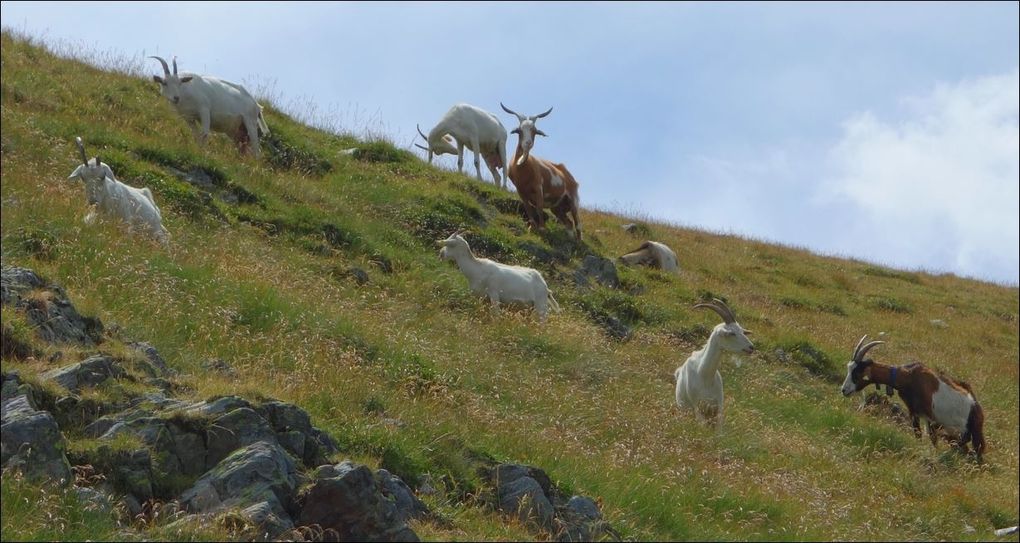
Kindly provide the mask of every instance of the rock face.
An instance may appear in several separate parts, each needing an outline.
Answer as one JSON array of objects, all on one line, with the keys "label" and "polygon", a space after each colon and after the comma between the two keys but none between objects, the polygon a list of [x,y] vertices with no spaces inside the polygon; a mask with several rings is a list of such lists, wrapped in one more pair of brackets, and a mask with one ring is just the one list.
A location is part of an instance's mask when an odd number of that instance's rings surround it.
[{"label": "rock face", "polygon": [[49,285],[33,271],[22,268],[4,267],[0,273],[0,295],[3,305],[13,305],[23,311],[28,321],[35,327],[40,338],[52,343],[75,344],[85,346],[93,346],[102,342],[104,327],[98,318],[82,317],[68,299],[61,288],[55,285]]},{"label": "rock face", "polygon": [[346,461],[333,466],[325,465],[318,469],[311,487],[302,496],[303,505],[299,519],[299,525],[318,525],[325,529],[336,530],[340,541],[418,541],[416,534],[409,528],[394,502],[383,493],[383,486],[366,466]]},{"label": "rock face", "polygon": [[37,410],[31,405],[26,395],[19,395],[2,402],[0,410],[2,421],[2,431],[0,431],[0,464],[4,467],[12,466],[21,470],[28,477],[36,479],[48,479],[68,483],[72,480],[70,466],[64,453],[66,446],[64,439],[53,416],[46,412]]},{"label": "rock face", "polygon": [[229,508],[244,509],[261,504],[287,529],[291,528],[290,515],[295,509],[294,494],[300,481],[296,466],[289,456],[278,444],[264,441],[258,441],[235,451],[200,478],[195,485],[181,494],[180,501],[188,511],[196,513],[216,512]]}]

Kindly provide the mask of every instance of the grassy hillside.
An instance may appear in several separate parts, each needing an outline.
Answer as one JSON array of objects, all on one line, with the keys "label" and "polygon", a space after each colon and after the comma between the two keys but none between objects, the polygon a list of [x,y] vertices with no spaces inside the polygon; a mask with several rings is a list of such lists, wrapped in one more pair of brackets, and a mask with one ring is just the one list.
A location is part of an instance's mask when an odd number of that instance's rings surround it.
[{"label": "grassy hillside", "polygon": [[[625,537],[639,539],[881,539],[886,540],[987,539],[992,529],[1018,522],[1018,289],[944,275],[904,272],[742,239],[644,221],[650,236],[675,248],[683,271],[678,277],[646,269],[620,269],[621,289],[576,287],[572,274],[587,253],[616,257],[643,241],[619,228],[635,218],[583,210],[585,246],[575,248],[559,224],[539,235],[528,233],[516,211],[516,197],[464,176],[435,169],[385,142],[367,144],[304,127],[267,105],[267,121],[273,133],[262,160],[240,157],[222,135],[203,151],[151,81],[97,70],[5,34],[2,38],[1,138],[2,262],[32,268],[65,287],[81,313],[97,315],[122,336],[153,343],[171,366],[190,376],[195,398],[234,392],[294,401],[340,442],[345,456],[392,470],[413,483],[428,475],[441,492],[424,499],[450,522],[413,525],[424,539],[516,539],[536,535],[477,506],[478,479],[469,462],[479,454],[543,467],[562,488],[601,498],[605,516]],[[872,352],[887,364],[919,360],[971,382],[985,410],[989,448],[984,466],[914,438],[908,428],[839,394],[845,363],[856,340],[883,332],[888,343]],[[718,434],[676,411],[672,371],[703,343],[718,316],[690,306],[713,295],[726,299],[753,336],[759,352],[741,365],[725,362],[726,423]],[[459,227],[471,227],[468,240],[478,255],[541,268],[564,309],[542,326],[528,311],[491,312],[455,267],[438,259],[434,241]],[[65,179],[78,162],[73,137],[79,135],[126,183],[151,187],[173,238],[168,249],[131,235],[111,221],[84,224],[84,188]],[[3,539],[62,536],[23,528],[45,524],[40,510],[16,511],[9,477],[4,480]],[[53,367],[43,357],[26,361],[3,359],[3,368],[31,375]],[[235,380],[202,369],[209,358],[222,358],[239,371]],[[633,329],[628,340],[613,339],[602,324],[612,316]],[[199,190],[174,172],[205,173],[208,191]],[[116,538],[108,523],[97,522],[95,532],[64,537]],[[4,310],[4,324],[18,324],[18,315]],[[363,149],[352,157],[339,151],[357,145]],[[351,268],[368,273],[363,285]]]}]

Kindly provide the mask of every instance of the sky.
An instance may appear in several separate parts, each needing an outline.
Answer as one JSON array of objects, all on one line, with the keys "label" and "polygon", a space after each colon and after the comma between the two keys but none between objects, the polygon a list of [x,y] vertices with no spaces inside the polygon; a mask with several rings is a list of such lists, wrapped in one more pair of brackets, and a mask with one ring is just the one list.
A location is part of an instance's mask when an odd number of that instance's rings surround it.
[{"label": "sky", "polygon": [[[499,103],[530,116],[554,107],[537,125],[549,135],[536,143],[534,154],[566,164],[580,184],[581,205],[647,219],[745,236],[906,269],[948,273],[1017,286],[1020,269],[1020,13],[1017,2],[801,3],[532,3],[528,2],[304,3],[90,3],[2,2],[2,25],[47,41],[136,58],[177,55],[181,69],[242,83],[289,111],[356,134],[382,135],[411,150],[417,122],[427,132],[454,103],[467,102],[497,114],[510,132],[517,120],[501,111]],[[160,73],[157,61],[143,60],[149,73]],[[473,173],[473,156],[465,150],[465,171]],[[512,155],[517,137],[510,134],[508,153]],[[443,157],[442,164],[455,168],[455,158]]]}]

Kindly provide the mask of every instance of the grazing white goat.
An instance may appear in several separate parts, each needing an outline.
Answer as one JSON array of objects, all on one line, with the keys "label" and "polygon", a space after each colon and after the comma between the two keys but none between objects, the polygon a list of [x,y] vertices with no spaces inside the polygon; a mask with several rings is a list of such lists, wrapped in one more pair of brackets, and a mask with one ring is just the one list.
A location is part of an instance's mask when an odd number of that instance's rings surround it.
[{"label": "grazing white goat", "polygon": [[696,351],[679,367],[675,370],[676,386],[676,403],[681,410],[693,409],[699,422],[714,419],[717,428],[723,423],[723,384],[719,370],[724,352],[751,354],[755,348],[746,335],[751,333],[743,328],[735,321],[735,316],[725,303],[715,298],[712,303],[699,303],[693,307],[711,309],[720,315],[724,322],[714,328],[705,346],[700,350]]},{"label": "grazing white goat", "polygon": [[519,137],[513,160],[508,169],[508,175],[515,186],[526,211],[530,227],[538,229],[544,228],[545,220],[544,208],[549,207],[562,224],[573,231],[576,241],[581,242],[581,227],[579,217],[579,205],[578,184],[564,164],[552,162],[530,154],[536,135],[545,136],[547,135],[534,124],[537,120],[551,114],[552,108],[543,113],[532,116],[527,116],[514,112],[501,103],[501,107],[507,112],[516,116],[519,122],[519,127],[513,130]]},{"label": "grazing white goat", "polygon": [[849,396],[872,384],[878,387],[884,384],[889,395],[895,390],[907,406],[916,437],[921,438],[920,417],[927,420],[928,432],[933,446],[937,447],[938,436],[942,433],[950,443],[955,443],[962,453],[966,453],[968,440],[972,442],[977,460],[981,461],[986,445],[983,429],[984,413],[969,384],[955,380],[941,373],[937,374],[919,362],[898,366],[888,366],[863,357],[872,348],[885,342],[873,341],[866,344],[867,334],[860,339],[847,366],[848,372],[841,390],[844,396]]},{"label": "grazing white goat", "polygon": [[105,214],[122,220],[132,227],[138,227],[165,245],[169,239],[169,234],[161,223],[161,213],[153,198],[151,191],[147,188],[138,189],[127,185],[117,180],[111,168],[97,157],[88,160],[81,137],[75,137],[83,163],[72,172],[68,179],[81,179],[85,185],[87,200],[92,209],[85,218],[86,223],[91,223],[95,218],[97,209]]},{"label": "grazing white goat", "polygon": [[678,260],[674,251],[664,244],[652,241],[646,241],[637,249],[620,257],[620,260],[629,265],[641,264],[660,268],[668,272],[675,273],[679,272]]},{"label": "grazing white goat", "polygon": [[556,311],[560,309],[540,272],[531,268],[501,264],[488,259],[475,257],[468,244],[461,236],[461,232],[454,232],[447,239],[436,241],[442,248],[439,255],[443,260],[454,260],[463,274],[467,277],[471,290],[477,294],[487,295],[491,302],[493,308],[498,308],[499,303],[521,302],[533,305],[542,323],[546,318],[550,307]]},{"label": "grazing white goat", "polygon": [[161,94],[175,107],[177,111],[191,126],[200,145],[205,145],[211,130],[215,130],[231,137],[238,146],[240,152],[244,152],[249,146],[256,157],[260,156],[259,134],[269,135],[269,131],[262,114],[262,108],[250,94],[240,85],[214,77],[185,73],[178,75],[176,57],[173,58],[173,73],[163,58],[152,56],[163,66],[164,76],[153,76],[153,80],[161,85]]},{"label": "grazing white goat", "polygon": [[458,156],[458,172],[463,172],[463,154],[465,145],[474,152],[474,163],[477,179],[481,180],[479,156],[483,156],[487,166],[493,175],[494,183],[502,188],[506,187],[505,175],[501,176],[498,169],[502,169],[506,172],[506,151],[507,131],[496,116],[478,107],[464,103],[460,103],[453,106],[432,129],[427,136],[417,127],[419,134],[428,142],[428,147],[416,144],[420,148],[428,152],[428,163],[432,163],[433,155],[454,154]]}]

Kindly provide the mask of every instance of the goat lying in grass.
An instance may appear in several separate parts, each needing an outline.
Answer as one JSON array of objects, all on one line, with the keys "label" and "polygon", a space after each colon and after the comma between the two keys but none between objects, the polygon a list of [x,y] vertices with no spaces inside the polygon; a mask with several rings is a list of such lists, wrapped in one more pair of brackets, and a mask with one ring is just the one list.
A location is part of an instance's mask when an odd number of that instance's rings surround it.
[{"label": "goat lying in grass", "polygon": [[967,454],[967,442],[971,440],[977,458],[980,463],[986,445],[983,432],[984,413],[969,384],[935,373],[920,363],[913,363],[902,366],[888,366],[863,357],[872,348],[885,342],[873,341],[866,344],[867,334],[858,343],[847,366],[848,370],[842,389],[843,396],[849,396],[872,384],[876,386],[885,385],[889,395],[896,390],[907,407],[916,437],[921,438],[920,418],[926,418],[931,443],[937,448],[938,435],[944,435],[950,443],[955,443],[963,454]]},{"label": "goat lying in grass", "polygon": [[466,241],[459,235],[463,232],[456,232],[446,239],[437,241],[438,245],[442,246],[440,257],[445,260],[455,260],[462,273],[467,277],[471,290],[477,294],[488,295],[493,308],[498,308],[499,303],[521,302],[533,305],[542,323],[546,319],[550,305],[557,312],[560,308],[539,271],[530,268],[501,264],[488,259],[475,257]]},{"label": "goat lying in grass", "polygon": [[139,227],[164,245],[168,243],[169,234],[161,223],[161,213],[153,198],[151,191],[147,188],[138,189],[127,185],[117,180],[111,168],[96,157],[88,161],[81,137],[75,137],[83,163],[72,172],[68,179],[80,179],[85,183],[87,202],[93,208],[84,220],[89,224],[96,218],[96,210],[125,222],[131,227]]},{"label": "goat lying in grass", "polygon": [[620,257],[620,260],[629,265],[646,265],[652,267],[656,267],[668,272],[675,273],[679,272],[678,260],[675,253],[669,247],[662,243],[651,241],[646,241],[638,248]]},{"label": "goat lying in grass", "polygon": [[693,409],[698,422],[713,421],[717,428],[723,423],[723,384],[719,370],[724,352],[751,354],[754,348],[752,342],[745,336],[751,333],[743,329],[735,320],[735,316],[725,303],[715,298],[712,303],[699,303],[693,307],[711,309],[720,315],[724,322],[714,328],[705,346],[700,350],[696,351],[679,367],[675,370],[676,384],[676,403],[681,410]]}]

